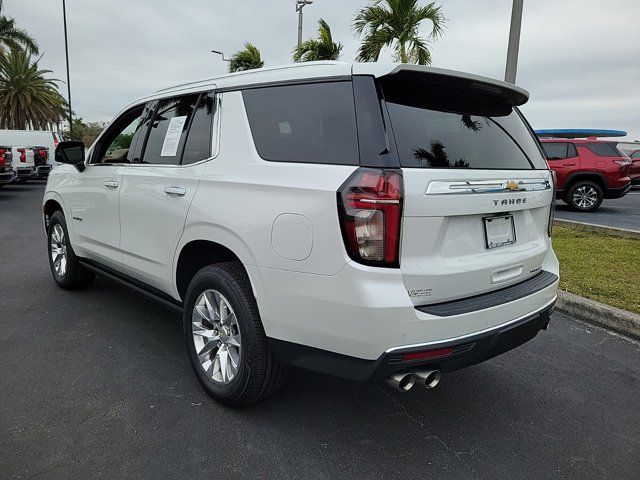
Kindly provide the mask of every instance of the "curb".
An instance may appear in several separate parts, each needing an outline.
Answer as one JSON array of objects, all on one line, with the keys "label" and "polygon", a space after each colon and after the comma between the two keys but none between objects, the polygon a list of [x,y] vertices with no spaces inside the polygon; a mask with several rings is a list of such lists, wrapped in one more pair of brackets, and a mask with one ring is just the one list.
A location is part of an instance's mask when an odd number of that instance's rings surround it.
[{"label": "curb", "polygon": [[632,239],[640,239],[640,231],[599,225],[555,218],[553,223],[554,225],[572,228],[583,231],[599,233]]},{"label": "curb", "polygon": [[557,310],[582,320],[635,339],[640,340],[640,315],[594,301],[562,290],[558,290],[558,299],[555,307]]}]

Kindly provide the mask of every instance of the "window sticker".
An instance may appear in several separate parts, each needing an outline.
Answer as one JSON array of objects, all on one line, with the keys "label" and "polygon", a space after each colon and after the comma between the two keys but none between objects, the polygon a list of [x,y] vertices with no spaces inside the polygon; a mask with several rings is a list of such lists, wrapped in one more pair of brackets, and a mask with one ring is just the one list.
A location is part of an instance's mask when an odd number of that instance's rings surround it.
[{"label": "window sticker", "polygon": [[160,156],[174,156],[176,155],[181,136],[182,131],[187,118],[186,114],[185,116],[179,116],[171,118],[163,143]]}]

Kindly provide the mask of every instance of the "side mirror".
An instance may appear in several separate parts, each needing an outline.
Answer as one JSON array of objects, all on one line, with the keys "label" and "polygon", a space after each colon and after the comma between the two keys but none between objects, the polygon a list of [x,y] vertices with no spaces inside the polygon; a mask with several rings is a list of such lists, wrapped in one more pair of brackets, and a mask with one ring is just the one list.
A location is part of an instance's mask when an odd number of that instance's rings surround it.
[{"label": "side mirror", "polygon": [[84,164],[85,158],[85,147],[83,142],[73,141],[63,141],[57,144],[55,152],[55,161],[58,163],[74,165],[79,171],[83,171],[85,166]]}]

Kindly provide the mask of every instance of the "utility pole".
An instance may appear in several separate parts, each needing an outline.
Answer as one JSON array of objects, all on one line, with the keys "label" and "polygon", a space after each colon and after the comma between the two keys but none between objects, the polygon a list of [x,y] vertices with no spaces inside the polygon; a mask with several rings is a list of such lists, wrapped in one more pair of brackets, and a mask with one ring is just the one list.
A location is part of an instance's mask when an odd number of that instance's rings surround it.
[{"label": "utility pole", "polygon": [[516,78],[520,36],[523,7],[523,0],[513,0],[510,30],[506,64],[505,73],[505,81],[511,83],[515,84]]},{"label": "utility pole", "polygon": [[69,132],[70,137],[74,136],[73,135],[72,114],[71,97],[70,74],[69,62],[68,45],[67,27],[66,16],[66,9],[65,0],[62,0],[63,12],[64,35],[65,41],[66,68],[67,74],[68,100]]},{"label": "utility pole", "polygon": [[298,34],[297,45],[299,49],[302,43],[302,38],[303,16],[303,6],[311,4],[314,2],[311,0],[296,0],[296,12],[298,12]]}]

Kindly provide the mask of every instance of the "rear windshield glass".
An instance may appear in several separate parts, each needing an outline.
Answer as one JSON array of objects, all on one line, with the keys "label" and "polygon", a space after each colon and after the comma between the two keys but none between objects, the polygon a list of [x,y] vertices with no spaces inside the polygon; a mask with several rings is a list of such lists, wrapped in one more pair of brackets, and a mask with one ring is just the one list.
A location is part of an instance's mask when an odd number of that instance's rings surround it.
[{"label": "rear windshield glass", "polygon": [[[444,111],[437,109],[431,109],[428,103],[419,99],[415,102],[407,102],[407,95],[402,95],[402,103],[394,101],[393,92],[384,91],[402,167],[428,168],[505,169],[546,169],[547,165],[535,140],[518,112],[514,110],[503,116],[485,116],[456,111]],[[447,104],[441,98],[440,105]]]},{"label": "rear windshield glass", "polygon": [[246,90],[242,92],[246,110],[254,142],[259,155],[266,160],[288,162],[337,164],[358,165],[359,156],[353,93],[351,82],[346,81],[269,87]]}]

